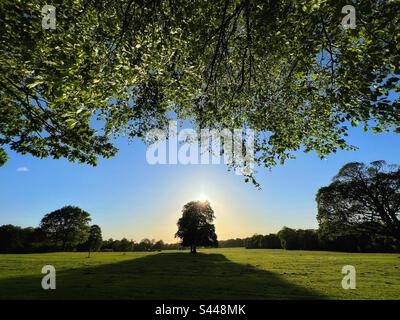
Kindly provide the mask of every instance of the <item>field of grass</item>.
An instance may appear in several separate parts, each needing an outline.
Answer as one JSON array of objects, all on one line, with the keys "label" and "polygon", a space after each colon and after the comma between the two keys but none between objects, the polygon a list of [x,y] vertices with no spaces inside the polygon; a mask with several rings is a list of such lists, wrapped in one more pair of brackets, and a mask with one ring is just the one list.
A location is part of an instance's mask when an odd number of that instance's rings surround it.
[{"label": "field of grass", "polygon": [[[192,255],[187,252],[169,251],[145,253],[135,252],[125,253],[95,253],[88,259],[86,253],[54,253],[48,254],[0,255],[0,299],[311,299],[400,299],[400,254],[364,254],[300,251],[268,250],[248,250],[240,248],[214,249],[200,250],[200,254]],[[57,272],[57,290],[42,290],[41,285],[41,270],[44,265],[53,265]],[[344,265],[354,265],[357,273],[355,290],[343,290],[341,284],[343,276],[341,270]]]}]

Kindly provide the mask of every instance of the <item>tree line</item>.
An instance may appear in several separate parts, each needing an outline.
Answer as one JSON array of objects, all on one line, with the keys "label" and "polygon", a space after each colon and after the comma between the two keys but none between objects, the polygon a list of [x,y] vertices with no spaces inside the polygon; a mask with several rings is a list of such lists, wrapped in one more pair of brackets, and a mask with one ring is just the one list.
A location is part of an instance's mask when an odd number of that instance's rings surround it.
[{"label": "tree line", "polygon": [[181,239],[180,244],[165,244],[161,241],[145,239],[138,243],[127,239],[103,241],[100,226],[90,224],[90,214],[77,207],[67,206],[45,215],[38,228],[23,228],[11,225],[0,226],[0,252],[32,252],[65,251],[104,251],[144,251],[174,249],[189,247],[192,253],[196,253],[196,247],[232,247],[261,248],[297,250],[326,250],[368,252],[400,252],[400,166],[387,164],[383,161],[374,161],[369,164],[359,163],[348,163],[341,168],[330,184],[319,189],[316,196],[318,212],[317,217],[319,225],[318,230],[293,229],[285,227],[276,234],[257,235],[244,239],[231,239],[218,242],[213,221],[215,217],[209,201],[192,201],[183,206],[182,215],[177,224],[178,230],[174,236]]},{"label": "tree line", "polygon": [[400,247],[398,242],[394,239],[359,233],[355,232],[351,234],[339,236],[333,238],[323,234],[319,230],[309,229],[294,229],[285,227],[276,234],[271,233],[266,235],[257,234],[243,239],[238,238],[219,241],[219,247],[223,248],[238,247],[244,247],[247,249],[275,249],[298,250],[312,250],[331,251],[354,252],[400,252]]},{"label": "tree line", "polygon": [[176,250],[180,249],[180,245],[177,243],[173,243],[171,244],[165,243],[161,240],[156,241],[155,239],[150,239],[152,240],[146,238],[138,242],[124,238],[120,240],[115,240],[111,238],[103,241],[100,251],[114,251],[118,252],[141,251],[151,251],[172,250]]},{"label": "tree line", "polygon": [[109,239],[103,241],[101,228],[97,225],[90,225],[91,219],[89,213],[76,206],[66,206],[45,215],[41,221],[39,227],[30,227],[24,228],[12,225],[0,225],[0,253],[23,253],[69,251],[83,251],[88,252],[99,251],[116,251],[120,252],[137,251],[148,251],[177,250],[188,246],[194,254],[198,246],[205,247],[218,245],[214,225],[211,223],[214,217],[212,208],[208,202],[192,201],[184,206],[183,215],[178,222],[178,231],[175,236],[182,239],[181,243],[166,244],[161,240],[150,239],[146,238],[138,242],[124,238],[120,240]]},{"label": "tree line", "polygon": [[332,236],[328,234],[324,234],[321,230],[307,229],[295,229],[284,227],[277,233],[271,233],[266,235],[256,234],[250,237],[244,238],[229,239],[218,243],[221,248],[238,247],[244,247],[247,249],[275,249],[298,250],[312,250],[331,251],[354,252],[400,252],[400,246],[399,242],[392,238],[373,235],[374,234],[361,233],[356,230],[354,232],[343,235]]},{"label": "tree line", "polygon": [[40,252],[73,251],[89,252],[98,251],[117,251],[121,252],[136,251],[155,251],[179,248],[179,244],[167,244],[162,241],[144,239],[138,242],[124,238],[120,240],[109,239],[103,241],[101,228],[97,225],[90,225],[91,218],[89,213],[77,207],[71,206],[66,206],[62,208],[45,215],[41,221],[39,227],[30,227],[24,228],[10,224],[0,226],[0,252],[5,253],[29,253]]},{"label": "tree line", "polygon": [[331,184],[318,190],[316,197],[318,211],[317,218],[319,225],[318,230],[311,230],[293,229],[285,227],[276,234],[262,235],[257,234],[251,237],[243,239],[232,239],[219,242],[220,247],[235,247],[279,249],[348,251],[355,252],[400,252],[400,167],[396,165],[389,165],[384,161],[375,161],[368,164],[356,162],[345,164],[333,178]]}]

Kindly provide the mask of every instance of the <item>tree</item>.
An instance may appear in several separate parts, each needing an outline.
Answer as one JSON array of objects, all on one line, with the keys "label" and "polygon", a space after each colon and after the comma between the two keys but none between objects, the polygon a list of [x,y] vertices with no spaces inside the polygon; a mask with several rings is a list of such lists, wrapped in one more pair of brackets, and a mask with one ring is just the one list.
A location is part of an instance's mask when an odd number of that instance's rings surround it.
[{"label": "tree", "polygon": [[117,251],[125,252],[130,251],[132,251],[133,247],[133,241],[131,241],[125,238],[122,238],[119,244],[119,247]]},{"label": "tree", "polygon": [[263,236],[259,234],[254,234],[253,236],[245,239],[245,247],[248,249],[252,249],[261,248],[261,243],[263,239]]},{"label": "tree", "polygon": [[121,241],[116,239],[116,241],[115,239],[112,243],[112,250],[117,252],[121,251]]},{"label": "tree", "polygon": [[280,249],[282,248],[280,239],[279,238],[276,234],[272,234],[272,233],[268,235],[266,235],[264,236],[261,242],[261,246],[262,248],[275,249]]},{"label": "tree", "polygon": [[48,238],[55,242],[58,246],[60,244],[63,251],[87,240],[89,233],[89,222],[91,221],[90,214],[80,208],[73,206],[66,206],[62,208],[45,215],[40,224],[40,228],[44,231]]},{"label": "tree", "polygon": [[101,250],[113,251],[114,250],[113,246],[114,240],[111,238],[107,240],[104,240],[102,243]]},{"label": "tree", "polygon": [[[376,132],[388,130],[400,131],[399,95],[390,95],[399,90],[400,57],[398,44],[400,32],[399,1],[353,1],[357,14],[357,28],[345,30],[339,25],[344,16],[341,11],[346,2],[334,0],[320,1],[298,0],[266,1],[262,0],[150,1],[144,2],[140,0],[102,1],[67,0],[57,3],[56,29],[42,29],[42,3],[34,0],[19,1],[4,0],[0,4],[0,164],[6,163],[7,155],[2,145],[20,153],[29,153],[37,157],[66,158],[95,165],[98,156],[111,157],[118,152],[110,139],[124,132],[131,138],[143,138],[151,128],[165,129],[169,118],[192,119],[196,128],[220,129],[251,128],[256,134],[255,145],[257,165],[269,167],[292,157],[295,150],[316,151],[321,158],[341,148],[354,148],[346,143],[348,127],[361,125]],[[255,181],[250,172],[247,179]]]},{"label": "tree", "polygon": [[86,243],[88,251],[88,257],[90,257],[91,250],[92,251],[98,251],[103,243],[102,236],[101,228],[97,225],[92,225],[90,228],[89,235],[88,239]]},{"label": "tree", "polygon": [[0,252],[16,252],[20,251],[24,248],[25,244],[25,238],[24,240],[23,230],[21,227],[12,225],[4,225],[0,226]]},{"label": "tree", "polygon": [[215,232],[215,227],[212,223],[215,217],[212,209],[208,201],[192,201],[184,205],[182,212],[182,216],[178,221],[178,230],[174,237],[180,237],[182,246],[190,246],[191,253],[196,253],[196,246],[204,246],[209,247],[218,245],[217,236]]},{"label": "tree", "polygon": [[356,162],[344,165],[333,179],[332,183],[328,186],[321,188],[318,192],[316,198],[318,206],[318,220],[321,232],[332,235],[340,235],[352,233],[355,231],[396,238],[400,242],[400,167],[396,165],[387,165],[385,161],[375,161],[368,165]]},{"label": "tree", "polygon": [[160,241],[155,242],[152,248],[154,250],[159,251],[163,250],[165,245],[163,241],[162,240],[158,240]]},{"label": "tree", "polygon": [[245,241],[244,239],[236,238],[237,239],[219,240],[218,243],[218,247],[222,248],[237,247],[244,247],[245,245]]},{"label": "tree", "polygon": [[140,241],[137,246],[138,251],[149,251],[153,245],[151,240],[146,238]]},{"label": "tree", "polygon": [[48,251],[50,248],[44,235],[42,231],[38,228],[29,227],[25,228],[22,228],[18,226],[10,225],[2,225],[0,228],[0,252],[19,253],[37,252],[42,250]]},{"label": "tree", "polygon": [[277,234],[281,242],[282,249],[283,248],[289,250],[293,250],[300,249],[299,240],[298,234],[297,233],[295,229],[292,229],[287,227],[283,227]]},{"label": "tree", "polygon": [[297,249],[306,250],[317,250],[319,247],[319,241],[318,234],[316,230],[308,229],[302,230],[304,229],[298,229],[297,231],[296,229],[299,244],[299,248]]}]

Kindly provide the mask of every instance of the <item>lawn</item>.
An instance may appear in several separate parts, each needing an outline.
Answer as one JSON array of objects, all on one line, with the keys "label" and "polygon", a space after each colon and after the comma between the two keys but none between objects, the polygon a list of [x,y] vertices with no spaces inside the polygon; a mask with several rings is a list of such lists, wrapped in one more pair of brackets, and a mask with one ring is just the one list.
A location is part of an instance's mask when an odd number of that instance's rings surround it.
[{"label": "lawn", "polygon": [[[144,253],[137,252],[121,253],[95,253],[88,259],[86,253],[65,253],[10,255],[0,255],[0,299],[165,299],[333,299],[400,299],[400,254],[362,254],[302,251],[266,250],[248,250],[240,248],[231,249],[207,249],[194,256],[186,252],[171,251]],[[41,270],[44,265],[53,265],[57,272],[57,290],[42,290],[41,285]],[[341,285],[342,275],[341,270],[344,265],[354,265],[357,273],[355,290],[344,290]]]}]

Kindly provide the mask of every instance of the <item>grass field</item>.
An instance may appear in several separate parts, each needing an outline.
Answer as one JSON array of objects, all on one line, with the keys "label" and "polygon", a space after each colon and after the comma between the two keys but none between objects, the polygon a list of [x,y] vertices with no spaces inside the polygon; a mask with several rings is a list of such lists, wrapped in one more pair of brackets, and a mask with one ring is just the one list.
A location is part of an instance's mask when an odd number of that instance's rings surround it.
[{"label": "grass field", "polygon": [[[127,253],[95,253],[88,259],[86,253],[70,253],[7,255],[0,255],[0,299],[169,299],[333,299],[400,299],[400,254],[360,254],[325,252],[270,250],[247,250],[240,248],[231,249],[206,249],[195,255],[184,252],[171,251],[148,253],[133,252]],[[57,290],[42,290],[41,285],[41,270],[44,265],[54,265],[57,272]],[[357,288],[353,290],[344,290],[341,286],[342,275],[341,270],[344,265],[353,265],[357,272]]]}]

